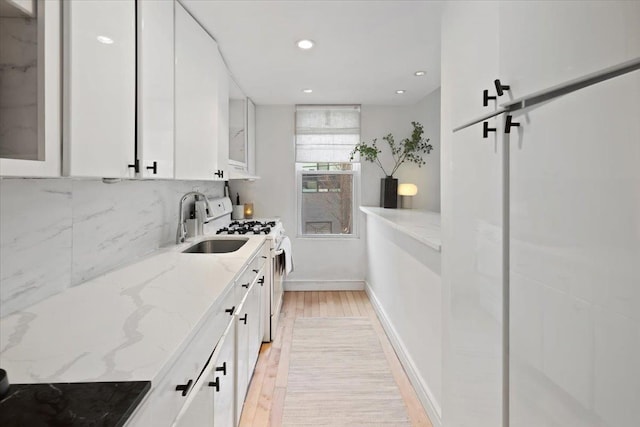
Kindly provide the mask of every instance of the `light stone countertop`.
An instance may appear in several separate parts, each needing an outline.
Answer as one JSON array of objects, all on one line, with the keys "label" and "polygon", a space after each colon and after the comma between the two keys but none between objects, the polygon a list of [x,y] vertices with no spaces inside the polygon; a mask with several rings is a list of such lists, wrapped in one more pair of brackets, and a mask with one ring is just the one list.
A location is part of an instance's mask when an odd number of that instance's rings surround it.
[{"label": "light stone countertop", "polygon": [[375,207],[361,206],[360,210],[366,214],[372,216],[381,220],[391,227],[413,238],[439,252],[441,251],[441,238],[440,213],[431,211],[411,209],[394,209]]},{"label": "light stone countertop", "polygon": [[244,265],[258,250],[265,240],[264,236],[248,236],[248,242],[236,252],[225,254],[184,254],[180,252],[206,236],[182,244],[162,249],[139,261],[69,289],[0,320],[0,366],[7,371],[10,383],[74,382],[160,380],[200,328],[207,317],[221,302],[219,298],[232,284]]}]

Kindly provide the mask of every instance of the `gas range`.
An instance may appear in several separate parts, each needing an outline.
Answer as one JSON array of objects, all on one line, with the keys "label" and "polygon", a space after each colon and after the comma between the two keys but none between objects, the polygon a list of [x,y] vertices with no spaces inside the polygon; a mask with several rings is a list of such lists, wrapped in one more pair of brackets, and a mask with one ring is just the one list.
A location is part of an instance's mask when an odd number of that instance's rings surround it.
[{"label": "gas range", "polygon": [[265,235],[268,240],[272,241],[272,247],[275,251],[279,246],[281,241],[285,233],[282,223],[279,218],[268,218],[270,219],[240,220],[233,220],[227,224],[221,223],[215,234],[230,235]]},{"label": "gas range", "polygon": [[274,340],[283,299],[283,284],[285,276],[284,259],[284,251],[282,244],[285,238],[285,231],[280,218],[263,218],[247,220],[231,220],[232,205],[229,197],[214,199],[209,199],[209,214],[212,219],[204,225],[204,234],[233,235],[260,235],[265,237],[266,250],[262,255],[266,260],[265,286],[263,286],[264,321],[265,327],[263,339],[267,343]]},{"label": "gas range", "polygon": [[237,234],[253,234],[257,235],[262,234],[269,235],[272,230],[276,230],[279,221],[275,220],[260,221],[254,220],[233,220],[227,227],[223,227],[217,230],[215,234],[226,234],[230,235]]}]

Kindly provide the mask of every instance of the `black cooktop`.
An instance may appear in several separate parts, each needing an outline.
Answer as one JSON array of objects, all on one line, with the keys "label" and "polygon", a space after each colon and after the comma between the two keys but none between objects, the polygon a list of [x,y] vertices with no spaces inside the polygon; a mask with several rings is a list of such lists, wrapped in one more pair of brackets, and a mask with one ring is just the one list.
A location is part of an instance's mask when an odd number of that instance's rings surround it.
[{"label": "black cooktop", "polygon": [[122,382],[60,383],[22,384],[11,384],[7,393],[0,401],[0,427],[34,427],[99,426],[104,427],[123,426],[150,388],[150,381],[128,381]]}]

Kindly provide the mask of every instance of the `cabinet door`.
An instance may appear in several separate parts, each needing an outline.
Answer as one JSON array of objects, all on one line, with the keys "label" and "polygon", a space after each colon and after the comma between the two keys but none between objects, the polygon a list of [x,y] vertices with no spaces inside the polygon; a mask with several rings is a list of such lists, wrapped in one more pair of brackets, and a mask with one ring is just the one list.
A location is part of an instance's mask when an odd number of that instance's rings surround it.
[{"label": "cabinet door", "polygon": [[174,1],[136,1],[137,9],[138,55],[137,59],[138,99],[137,109],[138,117],[137,141],[140,176],[147,178],[173,178],[174,130]]},{"label": "cabinet door", "polygon": [[236,356],[235,349],[235,335],[236,329],[234,324],[231,321],[225,335],[218,345],[219,354],[212,374],[212,381],[218,381],[218,387],[214,389],[214,421],[213,425],[216,427],[235,427],[235,396],[236,398],[235,369]]},{"label": "cabinet door", "polygon": [[252,319],[252,313],[250,313],[250,290],[244,296],[240,305],[237,310],[235,315],[236,333],[236,387],[236,423],[238,423],[241,415],[249,379],[248,375],[249,363],[249,323]]},{"label": "cabinet door", "polygon": [[63,132],[63,173],[68,176],[93,177],[134,177],[134,169],[129,167],[134,161],[135,141],[136,33],[135,0],[77,0],[64,2],[64,53],[65,57],[64,76],[64,110],[66,114]]},{"label": "cabinet door", "polygon": [[217,44],[211,37],[177,1],[175,7],[175,178],[180,179],[209,180],[216,179],[218,164],[219,113],[219,64]]},{"label": "cabinet door", "polygon": [[[248,354],[248,369],[247,374],[249,383],[259,354],[260,347],[262,342],[262,336],[263,332],[262,327],[263,322],[261,305],[262,307],[262,288],[260,283],[256,282],[251,288],[248,298],[249,307],[248,310],[252,315],[250,321],[248,321],[249,331]],[[262,269],[257,278],[263,277],[264,269]]]},{"label": "cabinet door", "polygon": [[235,325],[230,321],[225,331],[216,345],[209,361],[193,388],[184,406],[176,418],[174,425],[181,427],[196,427],[200,426],[233,427],[234,423],[235,373],[234,369],[235,353]]},{"label": "cabinet door", "polygon": [[[37,6],[37,73],[37,135],[31,132],[30,138],[37,138],[37,141],[30,141],[37,145],[37,155],[26,156],[23,152],[2,156],[15,158],[0,158],[0,176],[60,176],[61,172],[61,81],[61,3],[57,0],[48,1],[38,1]],[[4,119],[9,119],[14,123],[20,123],[20,120],[11,119],[11,115],[6,105],[0,118],[0,128],[7,129]],[[5,153],[4,145],[8,143],[4,138],[21,139],[10,132],[4,133],[0,130],[1,145],[0,152]],[[8,26],[0,30],[4,40]],[[21,94],[28,91],[21,87]],[[6,96],[10,91],[5,91],[2,97]],[[23,136],[24,126],[19,131]],[[14,111],[20,114],[25,112]]]},{"label": "cabinet door", "polygon": [[211,384],[213,375],[209,370],[202,375],[192,391],[187,401],[173,424],[174,427],[209,427],[214,425],[214,388]]},{"label": "cabinet door", "polygon": [[247,151],[248,171],[249,175],[256,175],[256,165],[255,152],[256,148],[255,146],[256,142],[255,131],[255,116],[256,112],[255,105],[251,99],[247,98],[247,122],[246,126],[247,142]]},{"label": "cabinet door", "polygon": [[229,179],[228,161],[229,155],[229,75],[226,66],[218,49],[216,49],[215,54],[217,73],[216,72],[217,82],[217,89],[218,113],[217,117],[218,127],[218,135],[216,140],[217,148],[217,161],[215,169],[222,171],[222,177],[218,178],[225,180]]}]

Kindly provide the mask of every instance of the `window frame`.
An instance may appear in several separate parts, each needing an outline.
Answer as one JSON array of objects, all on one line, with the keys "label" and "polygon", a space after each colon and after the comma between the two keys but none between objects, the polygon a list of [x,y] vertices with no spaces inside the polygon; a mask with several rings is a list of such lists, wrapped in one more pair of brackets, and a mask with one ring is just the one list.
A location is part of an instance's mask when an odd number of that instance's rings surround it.
[{"label": "window frame", "polygon": [[[352,169],[343,171],[337,170],[307,170],[303,169],[303,165],[307,165],[311,163],[328,163],[326,162],[295,162],[296,176],[296,188],[295,186],[297,205],[297,224],[296,237],[302,239],[320,239],[331,240],[360,239],[359,223],[360,189],[360,182],[361,168],[359,162],[351,162]],[[302,206],[304,194],[302,190],[303,175],[352,175],[352,233],[348,234],[306,234],[303,219]],[[333,162],[336,163],[347,163],[345,162]]]}]

